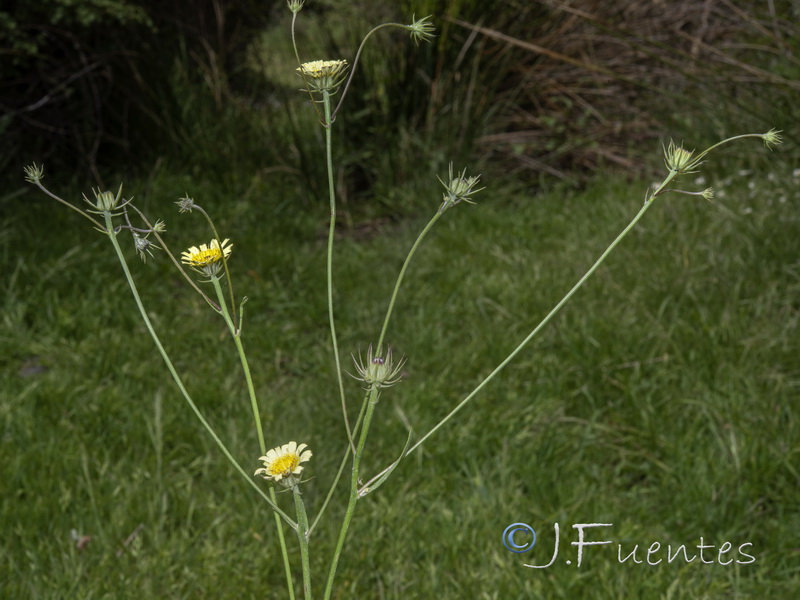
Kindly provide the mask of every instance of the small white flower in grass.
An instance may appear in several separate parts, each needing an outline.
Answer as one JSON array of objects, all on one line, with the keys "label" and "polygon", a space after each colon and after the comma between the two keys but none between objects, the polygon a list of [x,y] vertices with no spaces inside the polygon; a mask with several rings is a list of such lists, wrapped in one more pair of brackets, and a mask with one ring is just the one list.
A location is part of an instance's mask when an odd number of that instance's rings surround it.
[{"label": "small white flower in grass", "polygon": [[230,256],[233,244],[228,244],[229,239],[225,239],[220,245],[219,240],[213,239],[208,246],[203,243],[199,248],[195,246],[191,247],[186,251],[182,252],[181,259],[183,263],[188,265],[196,271],[210,277],[215,276],[222,267],[223,255],[226,260]]},{"label": "small white flower in grass", "polygon": [[303,470],[302,463],[307,462],[313,455],[305,443],[298,445],[294,440],[287,444],[269,450],[266,455],[258,459],[264,463],[263,467],[256,470],[254,475],[260,475],[266,479],[280,483],[287,487],[291,487],[299,483],[299,476]]}]

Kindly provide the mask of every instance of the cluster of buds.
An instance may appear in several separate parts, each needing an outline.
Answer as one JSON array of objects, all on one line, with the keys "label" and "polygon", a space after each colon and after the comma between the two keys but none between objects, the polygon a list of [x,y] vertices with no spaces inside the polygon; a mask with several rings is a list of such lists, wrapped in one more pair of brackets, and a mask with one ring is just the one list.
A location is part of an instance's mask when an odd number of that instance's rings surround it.
[{"label": "cluster of buds", "polygon": [[133,231],[134,246],[138,254],[143,262],[145,262],[148,254],[151,258],[153,255],[152,250],[160,250],[159,247],[148,239],[153,232],[160,234],[166,232],[166,226],[163,220],[157,220],[150,230],[143,236],[137,232]]}]

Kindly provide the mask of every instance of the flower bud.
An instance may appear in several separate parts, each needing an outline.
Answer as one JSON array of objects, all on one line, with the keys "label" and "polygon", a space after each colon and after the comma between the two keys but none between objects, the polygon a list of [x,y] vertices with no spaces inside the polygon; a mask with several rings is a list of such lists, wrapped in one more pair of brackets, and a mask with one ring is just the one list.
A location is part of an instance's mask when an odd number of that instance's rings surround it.
[{"label": "flower bud", "polygon": [[672,141],[670,141],[669,146],[664,150],[665,154],[665,162],[668,169],[677,172],[683,172],[692,167],[696,166],[693,162],[693,152],[685,150],[682,146],[678,146]]},{"label": "flower bud", "polygon": [[407,26],[411,36],[415,43],[418,45],[420,41],[430,42],[436,27],[430,22],[430,15],[417,20],[412,14],[412,24]]},{"label": "flower bud", "polygon": [[116,207],[118,202],[118,196],[108,190],[104,192],[95,192],[96,206],[100,211],[109,212],[113,211]]},{"label": "flower bud", "polygon": [[351,376],[366,383],[369,388],[366,389],[390,387],[401,381],[402,377],[402,369],[405,364],[405,359],[401,359],[397,365],[394,366],[391,349],[389,349],[385,357],[377,356],[373,355],[372,344],[368,349],[366,362],[363,362],[360,355],[358,359],[352,356],[358,376]]},{"label": "flower bud", "polygon": [[288,7],[292,13],[297,14],[302,8],[305,0],[287,0]]},{"label": "flower bud", "polygon": [[439,178],[440,183],[444,186],[446,191],[443,195],[443,202],[438,211],[442,212],[462,201],[474,204],[470,197],[485,188],[474,189],[480,179],[480,175],[476,176],[466,177],[466,169],[459,175],[454,176],[452,163],[449,164],[449,172],[448,183],[446,183]]}]

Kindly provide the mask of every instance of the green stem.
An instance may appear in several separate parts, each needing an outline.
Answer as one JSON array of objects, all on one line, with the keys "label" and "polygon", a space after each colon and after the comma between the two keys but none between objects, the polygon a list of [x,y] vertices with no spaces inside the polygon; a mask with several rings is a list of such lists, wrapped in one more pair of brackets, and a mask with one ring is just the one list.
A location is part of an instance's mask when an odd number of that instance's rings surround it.
[{"label": "green stem", "polygon": [[[408,29],[408,26],[400,23],[385,23],[375,27],[365,35],[358,49],[352,65],[350,74],[343,88],[342,94],[336,108],[333,112],[333,118],[335,118],[339,111],[347,94],[357,66],[360,56],[367,41],[372,35],[383,28],[392,27],[398,27],[404,29]],[[327,123],[330,125],[331,121],[326,113]]]},{"label": "green stem", "polygon": [[[235,343],[246,381],[254,420],[256,427],[259,445],[262,456],[266,454],[267,450],[260,416],[260,412],[249,365],[241,338],[241,332],[237,331],[227,306],[223,291],[219,279],[215,276],[211,276],[211,281],[214,286],[221,309],[221,313]],[[275,514],[276,524],[290,598],[294,600],[293,580],[285,537],[281,521]],[[270,487],[269,492],[272,502],[278,504],[275,489]]]},{"label": "green stem", "polygon": [[[296,42],[295,28],[297,17],[297,13],[293,12],[291,24],[291,38],[295,57],[298,67],[302,66]],[[319,119],[322,119],[317,103],[314,99],[313,93],[307,81],[304,76],[304,82],[306,91]]]},{"label": "green stem", "polygon": [[[228,286],[231,305],[231,311],[233,315],[232,322],[236,322],[236,308],[232,282],[231,280],[230,273],[224,251],[221,251],[222,260]],[[221,246],[223,241],[219,235],[213,221],[206,211],[201,207],[195,203],[194,209],[199,211],[206,219],[213,233],[214,237]],[[220,300],[221,305],[225,303]]]},{"label": "green stem", "polygon": [[580,279],[530,333],[483,381],[436,425],[408,450],[406,456],[411,453],[422,444],[473,399],[496,375],[500,373],[560,310],[585,283],[614,249],[627,235],[633,228],[652,204],[656,196],[663,192],[667,185],[677,174],[671,171],[662,184],[648,197],[643,206],[637,214],[601,255],[597,260]]},{"label": "green stem", "polygon": [[683,172],[690,172],[701,164],[703,158],[710,152],[720,146],[739,139],[754,137],[763,138],[763,134],[743,134],[724,139],[714,144],[699,154],[691,161],[690,165],[685,168]]},{"label": "green stem", "polygon": [[[311,534],[319,522],[327,507],[339,482],[342,475],[348,459],[352,454],[349,443],[341,460],[340,466],[328,493],[309,530],[309,536]],[[359,415],[353,428],[354,436],[359,431],[359,427],[362,421],[368,403],[369,393],[367,394],[361,408]]]},{"label": "green stem", "polygon": [[249,395],[253,417],[255,423],[260,450],[262,455],[265,455],[267,450],[261,421],[259,408],[249,365],[243,345],[240,334],[238,333],[227,306],[226,300],[219,279],[215,275],[209,278],[214,286],[221,309],[221,313],[223,317],[236,346],[245,378]]},{"label": "green stem", "polygon": [[38,181],[35,181],[34,184],[47,195],[83,216],[94,224],[97,229],[104,232],[101,224],[87,213],[56,195],[52,193]]},{"label": "green stem", "polygon": [[140,314],[161,356],[184,398],[200,422],[232,465],[272,508],[279,515],[296,531],[298,525],[268,497],[251,476],[246,473],[227,448],[204,417],[190,396],[159,338],[145,309],[113,229],[110,212],[104,212],[107,234],[117,254]]},{"label": "green stem", "polygon": [[[281,521],[280,521],[275,514],[275,522],[278,535],[282,558],[284,565],[284,571],[287,584],[289,599],[291,600],[295,600],[295,595],[294,590],[293,579],[286,541]],[[270,486],[269,493],[271,500],[277,505],[277,496],[274,487]],[[299,523],[298,525],[298,532],[299,530]]]},{"label": "green stem", "polygon": [[358,499],[358,489],[360,462],[374,411],[380,393],[377,387],[372,387],[369,393],[369,399],[358,444],[353,461],[351,477],[351,487],[350,496],[331,565],[325,591],[324,600],[329,600],[339,560]]},{"label": "green stem", "polygon": [[295,484],[292,488],[296,509],[298,526],[297,533],[301,551],[301,559],[303,576],[304,594],[305,600],[312,600],[311,577],[309,556],[308,531],[308,519],[306,511],[299,488],[299,485]]},{"label": "green stem", "polygon": [[377,346],[376,356],[382,356],[382,347],[385,336],[392,314],[394,306],[403,278],[412,258],[422,241],[433,226],[443,213],[438,210],[432,219],[431,219],[419,235],[414,243],[407,256],[398,276],[394,289],[392,293]]},{"label": "green stem", "polygon": [[328,91],[323,91],[323,101],[325,113],[326,151],[330,210],[330,218],[327,251],[327,290],[328,312],[337,379],[340,395],[343,417],[350,449],[355,453],[353,438],[348,417],[338,345],[334,319],[333,300],[333,276],[332,272],[333,250],[336,216],[336,205],[334,183],[332,153],[332,129],[330,95]]},{"label": "green stem", "polygon": [[161,245],[161,247],[174,265],[193,289],[201,295],[204,299],[216,312],[220,312],[220,307],[206,294],[200,288],[190,276],[170,250],[166,243],[147,218],[145,214],[134,205],[132,203],[130,206],[139,216]]}]

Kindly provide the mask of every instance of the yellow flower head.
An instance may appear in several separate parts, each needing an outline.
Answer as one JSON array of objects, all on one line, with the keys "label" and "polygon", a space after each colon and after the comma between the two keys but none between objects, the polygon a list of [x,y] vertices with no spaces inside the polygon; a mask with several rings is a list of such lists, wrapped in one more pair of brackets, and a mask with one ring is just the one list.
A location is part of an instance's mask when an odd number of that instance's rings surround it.
[{"label": "yellow flower head", "polygon": [[269,450],[266,455],[258,459],[264,463],[264,467],[257,469],[254,475],[260,475],[266,479],[281,483],[287,487],[291,487],[297,484],[299,480],[299,476],[304,468],[301,463],[308,461],[313,456],[305,443],[298,445],[294,440],[287,444]]},{"label": "yellow flower head", "polygon": [[195,270],[208,276],[214,276],[219,272],[223,258],[227,259],[230,255],[232,250],[232,244],[228,244],[229,239],[225,239],[220,245],[219,240],[213,239],[208,246],[203,243],[199,248],[194,246],[183,252],[181,256],[183,263],[188,265]]},{"label": "yellow flower head", "polygon": [[306,82],[309,87],[312,91],[327,91],[333,93],[338,86],[342,83],[348,66],[346,60],[318,60],[304,63],[296,69]]}]

